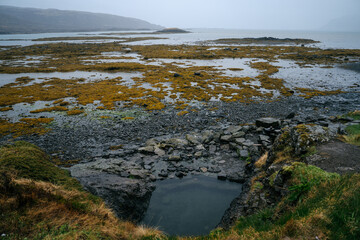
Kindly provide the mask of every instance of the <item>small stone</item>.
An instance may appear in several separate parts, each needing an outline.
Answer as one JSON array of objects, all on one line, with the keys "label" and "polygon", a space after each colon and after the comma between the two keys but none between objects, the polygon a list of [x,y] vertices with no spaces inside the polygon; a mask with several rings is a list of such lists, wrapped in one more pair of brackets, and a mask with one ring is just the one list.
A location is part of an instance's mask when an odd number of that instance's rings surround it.
[{"label": "small stone", "polygon": [[156,146],[157,144],[157,143],[155,139],[150,139],[148,140],[147,140],[145,144],[147,145],[145,146]]},{"label": "small stone", "polygon": [[153,153],[154,151],[154,146],[145,146],[147,147],[142,147],[138,149],[139,152],[146,153]]},{"label": "small stone", "polygon": [[191,143],[195,145],[197,145],[201,143],[201,136],[189,134],[186,134],[186,140],[187,140]]},{"label": "small stone", "polygon": [[232,135],[234,139],[235,138],[240,138],[244,136],[245,136],[245,132],[242,131],[238,131],[240,132],[237,132]]},{"label": "small stone", "polygon": [[165,155],[165,151],[157,147],[155,147],[154,153],[159,156],[164,156]]},{"label": "small stone", "polygon": [[269,118],[261,118],[256,120],[256,126],[258,127],[262,127],[266,128],[270,127],[279,128],[280,126],[280,120],[275,118],[267,117]]},{"label": "small stone", "polygon": [[246,140],[245,138],[237,138],[236,137],[235,142],[239,144],[243,144]]},{"label": "small stone", "polygon": [[187,175],[186,174],[186,173],[181,172],[177,172],[175,175],[177,176],[175,177],[181,178]]},{"label": "small stone", "polygon": [[294,118],[296,114],[294,113],[296,112],[291,112],[291,113],[287,115],[286,119],[290,119]]},{"label": "small stone", "polygon": [[217,148],[215,145],[210,145],[209,148],[209,152],[212,154],[216,152]]},{"label": "small stone", "polygon": [[225,160],[221,160],[217,163],[222,164],[224,164],[226,161]]},{"label": "small stone", "polygon": [[166,178],[167,176],[168,178],[168,172],[164,170],[162,170],[158,175],[158,176]]},{"label": "small stone", "polygon": [[166,169],[170,172],[172,172],[176,171],[176,168],[174,166],[170,166]]},{"label": "small stone", "polygon": [[249,156],[249,152],[246,150],[240,150],[239,153],[239,157],[243,158],[247,158]]},{"label": "small stone", "polygon": [[182,148],[187,145],[189,144],[187,140],[178,138],[172,138],[170,139],[169,139],[165,142],[168,144],[173,146],[177,148]]},{"label": "small stone", "polygon": [[204,146],[202,144],[198,144],[200,145],[197,145],[195,149],[200,151],[205,150],[206,150]]},{"label": "small stone", "polygon": [[243,143],[241,144],[246,147],[250,147],[254,145],[254,143],[252,141],[248,140]]},{"label": "small stone", "polygon": [[259,135],[259,139],[261,142],[265,141],[266,142],[270,141],[270,137],[265,135]]},{"label": "small stone", "polygon": [[224,173],[220,173],[217,175],[217,179],[222,180],[226,180],[227,179],[227,175]]},{"label": "small stone", "polygon": [[232,140],[233,136],[232,138],[232,135],[225,135],[221,136],[220,140],[228,142]]},{"label": "small stone", "polygon": [[228,144],[223,144],[220,146],[220,150],[221,149],[225,151],[228,151],[230,149],[230,145]]},{"label": "small stone", "polygon": [[211,167],[207,170],[211,173],[217,173],[221,172],[221,169],[220,168],[215,166],[216,167]]},{"label": "small stone", "polygon": [[210,130],[206,130],[202,132],[201,141],[201,142],[206,143],[208,143],[212,141],[214,137],[214,132]]},{"label": "small stone", "polygon": [[198,169],[202,172],[205,173],[209,170],[205,167],[202,167]]},{"label": "small stone", "polygon": [[143,167],[147,170],[150,170],[152,167],[150,165],[146,165]]},{"label": "small stone", "polygon": [[168,160],[171,161],[180,161],[181,159],[182,158],[178,155],[173,155],[169,156]]},{"label": "small stone", "polygon": [[201,157],[202,156],[202,152],[200,151],[197,152],[193,155],[196,157]]},{"label": "small stone", "polygon": [[242,126],[230,126],[229,128],[225,130],[225,133],[228,134],[233,134],[242,130]]}]

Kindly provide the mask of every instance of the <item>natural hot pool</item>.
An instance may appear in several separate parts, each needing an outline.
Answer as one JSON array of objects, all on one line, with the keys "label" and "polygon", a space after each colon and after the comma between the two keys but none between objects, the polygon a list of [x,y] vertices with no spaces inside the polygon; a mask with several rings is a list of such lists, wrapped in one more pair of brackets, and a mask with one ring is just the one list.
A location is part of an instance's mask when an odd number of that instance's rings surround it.
[{"label": "natural hot pool", "polygon": [[225,211],[229,206],[232,200],[240,194],[242,185],[237,183],[225,181],[221,181],[214,178],[201,175],[197,175],[178,179],[172,179],[156,182],[156,190],[153,192],[147,212],[142,222],[144,225],[156,227],[161,230],[170,235],[188,236],[208,234],[211,230],[215,228],[220,221]]}]

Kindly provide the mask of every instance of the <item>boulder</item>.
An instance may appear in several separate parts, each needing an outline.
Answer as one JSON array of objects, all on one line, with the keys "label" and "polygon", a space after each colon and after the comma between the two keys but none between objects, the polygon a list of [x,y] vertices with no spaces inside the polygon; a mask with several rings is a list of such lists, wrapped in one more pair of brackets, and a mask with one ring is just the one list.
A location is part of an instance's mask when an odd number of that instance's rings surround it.
[{"label": "boulder", "polygon": [[270,118],[261,118],[256,120],[256,126],[259,127],[269,128],[270,127],[276,128],[280,128],[280,125],[281,123],[279,119],[268,117]]}]

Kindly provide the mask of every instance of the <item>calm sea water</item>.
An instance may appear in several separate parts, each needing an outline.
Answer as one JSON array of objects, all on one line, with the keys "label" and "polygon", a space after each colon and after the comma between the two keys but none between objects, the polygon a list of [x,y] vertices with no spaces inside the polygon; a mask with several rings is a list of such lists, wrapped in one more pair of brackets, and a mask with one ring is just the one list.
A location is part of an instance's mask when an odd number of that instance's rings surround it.
[{"label": "calm sea water", "polygon": [[[145,34],[137,35],[122,35],[118,37],[144,37],[148,36],[169,38],[162,40],[153,40],[131,43],[134,44],[196,44],[202,41],[219,39],[220,38],[233,38],[256,37],[296,38],[305,38],[320,41],[321,43],[314,45],[323,48],[337,48],[360,49],[360,33],[323,32],[309,31],[291,31],[249,30],[223,29],[188,29],[192,33],[182,34],[168,34],[156,35],[146,34],[151,31],[142,32]],[[86,36],[95,36],[100,35],[103,33],[110,33],[108,32],[83,32],[79,33],[75,32],[76,33],[51,33],[29,34],[12,34],[0,35],[0,46],[17,45],[26,45],[39,44],[44,42],[34,42],[30,40],[34,39],[48,37]],[[121,31],[121,33],[125,33],[130,31]],[[114,40],[105,40],[109,42]]]}]

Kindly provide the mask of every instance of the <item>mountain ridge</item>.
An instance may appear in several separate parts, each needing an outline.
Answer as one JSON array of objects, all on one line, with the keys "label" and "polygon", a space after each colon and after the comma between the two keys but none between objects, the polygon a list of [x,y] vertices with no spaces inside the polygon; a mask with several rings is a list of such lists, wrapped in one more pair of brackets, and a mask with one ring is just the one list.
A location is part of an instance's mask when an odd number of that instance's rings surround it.
[{"label": "mountain ridge", "polygon": [[34,33],[55,32],[75,32],[98,31],[132,30],[159,30],[164,28],[158,25],[152,24],[146,21],[134,18],[126,17],[110,14],[70,10],[48,9],[15,7],[6,5],[0,5],[0,34]]}]

